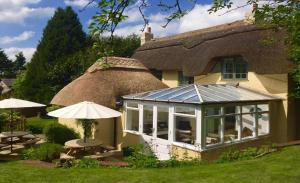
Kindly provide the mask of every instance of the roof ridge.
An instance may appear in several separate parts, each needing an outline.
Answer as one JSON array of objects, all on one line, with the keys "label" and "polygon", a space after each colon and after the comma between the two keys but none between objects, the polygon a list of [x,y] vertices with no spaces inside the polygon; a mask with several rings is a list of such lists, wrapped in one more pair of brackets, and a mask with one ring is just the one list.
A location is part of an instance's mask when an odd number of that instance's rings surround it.
[{"label": "roof ridge", "polygon": [[[194,36],[200,34],[206,33],[209,32],[213,32],[214,29],[221,28],[225,26],[229,26],[248,25],[253,25],[248,23],[247,23],[242,19],[243,20],[238,20],[233,22],[221,24],[209,27],[203,28],[198,29],[181,33],[173,35],[157,38],[151,39],[153,40],[147,43],[155,42],[166,41],[179,39],[183,39],[187,37]],[[189,35],[192,34],[194,35]],[[216,31],[218,31],[217,29]]]}]

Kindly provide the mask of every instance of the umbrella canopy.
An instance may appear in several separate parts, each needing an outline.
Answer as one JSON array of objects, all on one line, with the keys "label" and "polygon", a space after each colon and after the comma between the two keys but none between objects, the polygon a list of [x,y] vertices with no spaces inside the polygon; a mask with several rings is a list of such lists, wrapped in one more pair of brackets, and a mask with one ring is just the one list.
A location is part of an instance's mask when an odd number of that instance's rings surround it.
[{"label": "umbrella canopy", "polygon": [[110,118],[117,117],[121,116],[121,113],[112,109],[106,107],[92,102],[85,101],[76,104],[59,109],[48,113],[49,116],[64,118],[73,119],[95,119]]},{"label": "umbrella canopy", "polygon": [[22,108],[39,107],[43,107],[46,105],[41,104],[28,101],[19,99],[11,98],[7,99],[5,99],[0,101],[0,109],[13,109]]}]

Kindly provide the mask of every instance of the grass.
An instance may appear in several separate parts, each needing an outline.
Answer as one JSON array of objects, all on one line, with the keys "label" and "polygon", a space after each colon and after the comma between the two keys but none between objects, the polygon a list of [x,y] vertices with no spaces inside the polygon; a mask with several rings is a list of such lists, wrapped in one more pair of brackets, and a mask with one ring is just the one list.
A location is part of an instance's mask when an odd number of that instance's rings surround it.
[{"label": "grass", "polygon": [[32,131],[32,133],[36,134],[40,134],[42,133],[44,128],[50,124],[55,123],[56,123],[56,119],[52,118],[42,118],[34,117],[32,118],[28,118],[26,124],[26,128],[31,131]]},{"label": "grass", "polygon": [[219,164],[214,163],[192,167],[175,168],[153,169],[130,169],[106,168],[84,169],[75,169],[77,168],[67,169],[56,168],[54,169],[33,167],[28,165],[25,165],[20,162],[16,162],[0,163],[0,182],[70,182],[74,183],[79,182],[94,182],[117,183],[123,183],[128,182],[132,183],[136,182],[140,183],[156,182],[169,183],[182,182],[186,183],[197,182],[207,182],[211,183],[218,182],[243,183],[270,182],[274,183],[291,182],[291,183],[300,181],[300,146],[294,146],[258,159]]}]

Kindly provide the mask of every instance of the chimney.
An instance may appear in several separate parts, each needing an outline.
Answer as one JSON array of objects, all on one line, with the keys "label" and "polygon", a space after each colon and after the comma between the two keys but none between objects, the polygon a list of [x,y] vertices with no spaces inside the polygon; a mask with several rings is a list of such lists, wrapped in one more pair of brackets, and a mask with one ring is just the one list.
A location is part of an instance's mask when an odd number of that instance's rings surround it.
[{"label": "chimney", "polygon": [[258,4],[257,3],[253,3],[252,6],[252,11],[248,13],[246,13],[245,18],[245,22],[251,24],[253,24],[255,21],[255,14],[258,8]]},{"label": "chimney", "polygon": [[151,41],[154,37],[154,36],[151,32],[151,27],[147,27],[146,31],[142,32],[141,36],[140,40],[141,38],[141,45],[145,44],[146,42]]}]

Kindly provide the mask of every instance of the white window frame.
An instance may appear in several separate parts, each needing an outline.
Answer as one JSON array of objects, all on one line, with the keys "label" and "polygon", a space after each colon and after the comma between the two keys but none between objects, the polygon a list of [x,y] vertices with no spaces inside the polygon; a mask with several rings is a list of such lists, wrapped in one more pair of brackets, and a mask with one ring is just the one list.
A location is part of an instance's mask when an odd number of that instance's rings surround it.
[{"label": "white window frame", "polygon": [[[270,123],[271,125],[270,118],[270,107],[269,103],[248,103],[246,104],[220,105],[209,105],[204,107],[203,111],[208,107],[215,107],[220,108],[220,114],[218,115],[204,116],[204,114],[202,118],[203,120],[203,125],[202,123],[203,128],[202,145],[202,149],[207,149],[224,145],[225,144],[231,144],[243,142],[249,140],[253,140],[258,138],[259,137],[267,136],[270,135]],[[225,134],[224,127],[224,117],[233,115],[233,114],[228,114],[224,114],[224,107],[226,107],[227,106],[234,106],[239,107],[239,112],[234,114],[234,115],[238,116],[238,138],[232,141],[226,142],[224,142],[224,132]],[[220,118],[221,124],[221,128],[220,143],[206,145],[206,130],[206,125],[207,121],[205,120],[208,118]],[[243,115],[247,115],[250,114],[254,114],[253,129],[253,135],[251,136],[242,138],[242,117]],[[268,127],[268,133],[263,135],[258,135],[258,115],[261,114],[266,114],[266,112],[269,116]],[[255,108],[254,112],[243,112],[242,110],[242,106],[247,106],[252,104]],[[264,104],[268,105],[268,111],[258,111],[257,108],[258,105],[264,105]]]},{"label": "white window frame", "polygon": [[[127,122],[128,118],[127,119],[128,115],[127,117],[128,113],[127,109],[128,111],[128,109],[130,110],[139,111],[139,122],[140,120],[140,111],[138,102],[126,101],[124,102],[125,110],[125,121],[124,130],[125,132],[129,132],[135,134],[139,134],[140,132],[139,133],[140,129],[140,123],[139,126],[139,130],[137,131],[132,130],[128,129],[128,120]],[[138,108],[130,107],[128,107],[128,103],[134,103],[138,104]]]},{"label": "white window frame", "polygon": [[[236,71],[237,65],[239,62],[240,61],[236,59],[241,57],[228,57],[226,58],[222,58],[221,65],[221,70],[222,80],[247,80],[248,78],[248,65],[246,61],[242,58],[240,58],[244,60],[242,61],[245,62],[246,72],[247,73],[237,73]],[[232,68],[231,68],[233,72],[231,73],[226,72],[226,66],[229,62],[230,63],[232,64]],[[240,78],[242,77],[238,78],[237,79],[236,74],[246,74],[246,77],[244,78]],[[233,77],[231,78],[225,78],[224,75],[229,75],[227,74],[232,74]],[[230,59],[232,60],[227,60]]]}]

